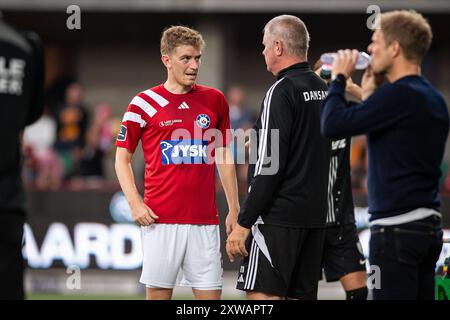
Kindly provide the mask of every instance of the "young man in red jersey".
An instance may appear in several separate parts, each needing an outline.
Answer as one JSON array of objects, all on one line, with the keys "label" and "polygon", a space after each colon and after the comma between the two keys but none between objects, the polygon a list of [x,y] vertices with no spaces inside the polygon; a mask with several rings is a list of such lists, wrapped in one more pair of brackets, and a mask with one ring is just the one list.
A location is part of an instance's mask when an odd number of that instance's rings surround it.
[{"label": "young man in red jersey", "polygon": [[[147,286],[147,299],[171,299],[174,286],[178,284],[192,287],[195,299],[219,299],[221,294],[222,278],[218,212],[216,206],[214,177],[215,171],[214,159],[222,159],[216,163],[228,202],[227,233],[235,225],[239,209],[235,168],[227,145],[230,140],[229,107],[223,94],[216,89],[195,84],[197,78],[204,41],[199,31],[182,26],[173,26],[164,31],[161,40],[162,61],[167,69],[168,78],[164,83],[139,93],[132,99],[123,118],[121,129],[117,139],[116,172],[123,191],[131,207],[134,220],[142,226],[143,268],[140,282]],[[145,159],[145,192],[143,200],[136,189],[131,163],[132,156],[140,139]]]}]

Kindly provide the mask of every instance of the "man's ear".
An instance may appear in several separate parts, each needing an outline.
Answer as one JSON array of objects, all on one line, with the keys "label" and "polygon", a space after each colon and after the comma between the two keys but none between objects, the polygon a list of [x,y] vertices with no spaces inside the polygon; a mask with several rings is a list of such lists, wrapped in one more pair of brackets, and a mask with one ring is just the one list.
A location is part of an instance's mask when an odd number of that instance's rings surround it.
[{"label": "man's ear", "polygon": [[275,53],[277,56],[281,56],[283,52],[283,44],[280,40],[276,40],[274,44],[275,52]]},{"label": "man's ear", "polygon": [[162,61],[166,68],[170,68],[171,67],[170,60],[169,56],[167,55],[162,55],[161,57],[161,61]]},{"label": "man's ear", "polygon": [[397,40],[393,40],[391,44],[391,51],[393,58],[397,57],[402,53],[402,49],[399,42]]}]

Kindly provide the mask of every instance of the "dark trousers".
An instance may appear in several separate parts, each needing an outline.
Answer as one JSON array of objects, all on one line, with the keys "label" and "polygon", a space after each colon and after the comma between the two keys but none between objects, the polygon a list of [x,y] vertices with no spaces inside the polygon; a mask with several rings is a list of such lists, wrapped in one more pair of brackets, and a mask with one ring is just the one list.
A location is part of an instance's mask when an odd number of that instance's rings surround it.
[{"label": "dark trousers", "polygon": [[373,288],[373,300],[432,300],[435,296],[435,267],[441,251],[443,243],[442,239],[443,235],[440,218],[432,216],[425,219],[404,224],[391,226],[371,226],[370,253],[370,264],[380,267],[381,285],[379,289]]},{"label": "dark trousers", "polygon": [[25,216],[23,212],[14,210],[6,210],[0,210],[0,300],[11,300],[24,299],[24,287],[23,283],[24,263],[22,255],[22,245],[23,229],[25,220]]}]

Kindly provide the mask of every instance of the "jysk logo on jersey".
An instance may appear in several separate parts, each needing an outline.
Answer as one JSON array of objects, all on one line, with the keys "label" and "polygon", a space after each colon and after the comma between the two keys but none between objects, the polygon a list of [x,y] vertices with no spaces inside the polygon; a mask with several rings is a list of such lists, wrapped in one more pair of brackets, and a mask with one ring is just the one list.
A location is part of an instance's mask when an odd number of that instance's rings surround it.
[{"label": "jysk logo on jersey", "polygon": [[121,126],[120,131],[117,137],[117,141],[125,141],[126,139],[127,130],[126,126],[122,125]]},{"label": "jysk logo on jersey", "polygon": [[206,114],[199,114],[196,119],[196,122],[199,127],[205,129],[209,127],[210,123],[210,119],[208,115]]},{"label": "jysk logo on jersey", "polygon": [[204,140],[162,140],[160,144],[162,159],[162,165],[177,164],[201,164],[208,163],[208,156],[207,151],[208,141]]}]

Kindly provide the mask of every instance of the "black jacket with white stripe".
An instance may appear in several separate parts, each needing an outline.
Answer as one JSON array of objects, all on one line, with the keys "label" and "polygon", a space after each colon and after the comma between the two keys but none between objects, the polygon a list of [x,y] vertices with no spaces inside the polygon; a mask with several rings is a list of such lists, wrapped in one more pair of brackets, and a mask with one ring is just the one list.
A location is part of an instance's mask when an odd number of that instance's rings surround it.
[{"label": "black jacket with white stripe", "polygon": [[355,222],[355,221],[350,170],[350,156],[351,138],[332,140],[331,153],[331,159],[329,172],[328,193],[328,202],[327,225],[328,226],[342,225]]},{"label": "black jacket with white stripe", "polygon": [[250,181],[249,193],[239,215],[238,222],[241,226],[250,228],[260,216],[265,224],[293,227],[307,228],[324,227],[326,223],[327,207],[327,192],[330,158],[330,140],[322,136],[320,132],[320,112],[321,102],[325,99],[327,90],[326,84],[311,70],[308,63],[304,62],[290,66],[279,73],[278,80],[268,91],[264,99],[260,116],[255,125],[258,131],[257,148],[251,148],[251,152],[257,152],[257,163],[249,169]]}]

